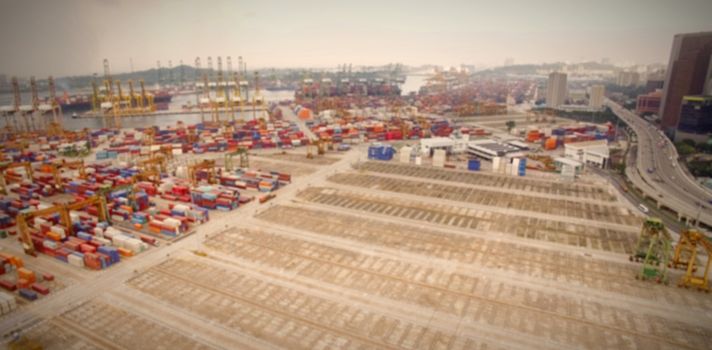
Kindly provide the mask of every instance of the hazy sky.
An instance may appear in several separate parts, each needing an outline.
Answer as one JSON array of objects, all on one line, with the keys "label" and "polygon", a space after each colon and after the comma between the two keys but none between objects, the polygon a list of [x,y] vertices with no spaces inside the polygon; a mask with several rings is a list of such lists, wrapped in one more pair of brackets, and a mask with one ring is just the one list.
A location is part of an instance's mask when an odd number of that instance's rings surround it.
[{"label": "hazy sky", "polygon": [[136,70],[154,67],[159,59],[164,67],[171,58],[175,67],[180,59],[191,64],[200,55],[205,66],[205,56],[232,56],[235,64],[237,56],[242,55],[251,67],[334,67],[338,64],[370,65],[400,62],[407,64],[435,63],[445,65],[471,64],[480,65],[501,65],[507,57],[513,57],[516,63],[593,60],[609,57],[615,62],[666,63],[674,33],[712,30],[712,0],[544,0],[392,1],[388,0],[324,1],[239,1],[17,0],[0,0],[0,73],[44,76],[52,73],[56,76],[102,72],[102,58],[109,58],[113,71],[128,71],[130,57]]}]

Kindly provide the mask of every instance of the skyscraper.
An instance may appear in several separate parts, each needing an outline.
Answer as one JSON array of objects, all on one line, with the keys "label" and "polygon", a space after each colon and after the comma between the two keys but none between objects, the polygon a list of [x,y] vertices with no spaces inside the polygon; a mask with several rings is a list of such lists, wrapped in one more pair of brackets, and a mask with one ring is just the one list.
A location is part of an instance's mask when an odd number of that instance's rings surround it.
[{"label": "skyscraper", "polygon": [[663,96],[661,104],[661,126],[667,133],[673,133],[679,124],[681,107],[683,97],[687,95],[695,95],[712,94],[712,84],[710,80],[712,76],[712,67],[710,57],[712,53],[712,32],[679,34],[674,37],[671,53],[666,73],[666,77],[663,89]]},{"label": "skyscraper", "polygon": [[549,76],[547,88],[546,103],[547,107],[554,108],[564,104],[567,94],[567,76],[565,73],[553,72]]},{"label": "skyscraper", "polygon": [[605,90],[605,87],[602,85],[594,85],[590,87],[589,98],[589,106],[595,108],[602,108]]}]

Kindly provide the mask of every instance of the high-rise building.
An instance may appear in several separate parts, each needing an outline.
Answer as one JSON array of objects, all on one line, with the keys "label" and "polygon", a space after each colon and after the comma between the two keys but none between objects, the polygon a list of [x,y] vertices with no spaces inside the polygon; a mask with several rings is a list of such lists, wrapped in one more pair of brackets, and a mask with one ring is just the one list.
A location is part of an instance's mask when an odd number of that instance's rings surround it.
[{"label": "high-rise building", "polygon": [[663,97],[661,103],[661,126],[668,134],[672,134],[679,124],[682,101],[684,96],[701,95],[712,95],[712,81],[712,67],[710,58],[712,54],[712,32],[697,33],[679,34],[674,36],[670,57],[667,68],[665,82],[663,88]]},{"label": "high-rise building", "polygon": [[659,115],[660,106],[662,97],[662,90],[657,90],[646,94],[637,96],[636,111],[637,115],[650,114],[654,114]]},{"label": "high-rise building", "polygon": [[589,98],[589,106],[595,108],[603,108],[603,103],[605,91],[605,87],[602,85],[594,85],[590,87]]},{"label": "high-rise building", "polygon": [[681,140],[687,138],[693,139],[698,142],[706,142],[712,132],[712,96],[684,96],[681,102],[680,118],[675,135],[675,140]]},{"label": "high-rise building", "polygon": [[565,73],[553,72],[549,75],[547,88],[546,103],[547,107],[554,108],[564,104],[566,99],[567,93],[567,76]]},{"label": "high-rise building", "polygon": [[640,74],[635,71],[622,71],[618,73],[617,81],[617,85],[622,86],[635,86],[639,84],[640,80]]}]

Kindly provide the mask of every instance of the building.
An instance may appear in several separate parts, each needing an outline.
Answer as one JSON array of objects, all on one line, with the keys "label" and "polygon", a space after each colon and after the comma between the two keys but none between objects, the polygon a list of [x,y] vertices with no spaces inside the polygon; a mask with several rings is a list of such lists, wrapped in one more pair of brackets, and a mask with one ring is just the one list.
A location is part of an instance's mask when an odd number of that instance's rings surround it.
[{"label": "building", "polygon": [[604,99],[605,89],[604,85],[594,85],[590,87],[589,98],[589,106],[595,108],[602,108]]},{"label": "building", "polygon": [[504,143],[491,139],[484,139],[482,140],[470,141],[467,145],[467,151],[468,155],[488,160],[493,160],[494,158],[507,156],[518,155],[522,152],[519,147]]},{"label": "building", "polygon": [[676,141],[689,138],[699,142],[707,142],[712,131],[712,96],[684,96],[681,104],[680,119],[675,136]]},{"label": "building", "polygon": [[617,85],[622,86],[637,86],[640,81],[640,74],[635,71],[619,71],[617,79]]},{"label": "building", "polygon": [[658,80],[654,80],[648,79],[646,83],[645,92],[648,93],[653,92],[657,90],[662,90],[664,86],[664,80],[662,79]]},{"label": "building", "polygon": [[659,115],[660,106],[662,98],[662,92],[660,89],[655,91],[644,95],[640,95],[637,97],[636,108],[636,112],[638,115],[649,114],[654,114]]},{"label": "building", "polygon": [[567,76],[565,73],[553,72],[549,76],[547,87],[547,91],[546,100],[547,107],[554,108],[564,104],[567,96]]},{"label": "building", "polygon": [[567,158],[573,159],[586,165],[592,165],[601,168],[606,168],[610,157],[610,153],[607,140],[596,140],[594,141],[589,141],[569,143],[565,144],[564,156]]},{"label": "building", "polygon": [[712,95],[712,68],[710,64],[712,52],[712,32],[679,34],[674,37],[666,75],[660,109],[661,113],[661,126],[668,135],[673,135],[679,124],[682,101],[684,96],[697,95]]}]

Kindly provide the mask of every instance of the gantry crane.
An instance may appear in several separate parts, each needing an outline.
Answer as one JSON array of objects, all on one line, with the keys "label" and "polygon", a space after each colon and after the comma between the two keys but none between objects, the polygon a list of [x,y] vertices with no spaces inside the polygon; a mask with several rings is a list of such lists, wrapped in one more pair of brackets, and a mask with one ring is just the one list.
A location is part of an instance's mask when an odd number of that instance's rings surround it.
[{"label": "gantry crane", "polygon": [[54,80],[52,76],[49,76],[48,81],[50,104],[52,111],[52,120],[49,124],[47,131],[50,136],[64,136],[63,118],[61,106],[58,102],[56,96],[56,88]]},{"label": "gantry crane", "polygon": [[79,160],[71,161],[63,160],[61,164],[62,167],[74,170],[78,170],[80,179],[85,179],[87,176],[85,168],[84,161],[83,160]]},{"label": "gantry crane", "polygon": [[71,220],[68,212],[63,205],[58,205],[52,207],[29,212],[22,212],[17,215],[16,222],[19,234],[25,254],[33,256],[36,256],[34,247],[29,230],[28,222],[36,217],[60,213],[60,222],[69,233],[71,229]]},{"label": "gantry crane", "polygon": [[311,159],[314,158],[314,151],[316,148],[316,153],[319,155],[324,155],[326,152],[325,141],[322,139],[312,139],[308,145],[307,146],[307,156],[306,154],[307,159]]},{"label": "gantry crane", "polygon": [[160,170],[153,167],[148,167],[150,168],[145,168],[135,175],[135,180],[140,181],[147,181],[152,183],[156,185],[160,185],[161,179],[161,174]]},{"label": "gantry crane", "polygon": [[44,164],[50,169],[49,173],[53,175],[54,185],[55,189],[61,191],[65,190],[64,189],[63,181],[61,176],[60,167],[58,164],[50,163],[48,164]]},{"label": "gantry crane", "polygon": [[[678,286],[688,288],[693,287],[701,291],[710,292],[709,281],[709,274],[712,263],[712,241],[701,232],[697,230],[688,228],[681,232],[678,243],[675,249],[673,257],[670,265],[674,268],[681,267],[685,268],[685,273],[678,283]],[[702,275],[696,275],[698,252],[698,248],[702,248],[706,253],[706,261],[704,270]]]},{"label": "gantry crane", "polygon": [[2,176],[4,182],[6,179],[6,171],[15,168],[24,168],[26,174],[29,178],[31,181],[33,177],[33,171],[32,166],[30,162],[14,162],[16,163],[12,163],[8,164],[2,168],[0,172],[0,176]]},{"label": "gantry crane", "polygon": [[[199,82],[201,79],[201,74],[200,72],[201,68],[201,64],[200,57],[196,57],[195,62],[195,80],[196,104],[200,111],[201,117],[201,122],[205,123],[204,122],[204,113],[202,105],[201,96],[201,89],[199,89]],[[204,86],[202,91],[204,94]]]},{"label": "gantry crane", "polygon": [[38,130],[43,127],[42,122],[42,118],[39,106],[41,105],[39,100],[37,84],[34,76],[31,76],[30,81],[31,95],[32,99],[31,104],[32,108],[32,112],[30,116],[31,123],[33,130]]},{"label": "gantry crane", "polygon": [[117,102],[115,102],[113,106],[114,127],[120,130],[121,126],[121,119],[126,110],[126,103],[123,93],[120,80],[116,80]]},{"label": "gantry crane", "polygon": [[216,175],[215,160],[203,160],[202,162],[188,166],[188,176],[191,182],[194,186],[198,184],[198,172],[202,170],[206,172],[208,176],[207,181],[210,185],[216,183]]},{"label": "gantry crane", "polygon": [[227,108],[227,101],[223,84],[224,83],[222,67],[222,57],[218,55],[217,60],[217,69],[216,92],[216,96],[215,100],[213,104],[213,116],[212,121],[215,125],[219,125],[220,119],[220,111],[221,103]]},{"label": "gantry crane", "polygon": [[167,171],[166,162],[167,164],[167,158],[162,154],[156,154],[150,156],[152,157],[139,161],[139,169],[146,171],[150,170],[154,170],[160,173],[166,173]]},{"label": "gantry crane", "polygon": [[29,132],[29,124],[24,114],[21,110],[21,97],[18,78],[13,77],[11,82],[13,91],[14,107],[13,119],[14,125],[14,131],[17,133],[20,129],[18,120],[18,116],[21,116],[24,120],[26,129],[24,130]]},{"label": "gantry crane", "polygon": [[68,204],[56,205],[52,207],[28,212],[23,212],[19,213],[16,219],[19,234],[25,253],[29,255],[36,256],[34,247],[29,230],[28,221],[36,217],[58,213],[60,214],[60,221],[65,228],[68,235],[72,234],[72,225],[70,215],[71,211],[85,208],[89,206],[96,206],[99,222],[107,221],[108,216],[107,213],[106,200],[103,194],[98,194],[83,200]]},{"label": "gantry crane", "polygon": [[671,236],[662,222],[659,218],[647,218],[643,223],[639,237],[635,247],[633,255],[630,256],[630,260],[643,263],[640,273],[636,275],[636,279],[646,280],[653,279],[659,283],[668,283],[667,266],[672,254]]},{"label": "gantry crane", "polygon": [[229,153],[225,153],[225,170],[229,172],[230,171],[234,170],[234,166],[233,157],[236,156],[240,156],[240,162],[239,164],[240,168],[249,168],[249,157],[247,148],[243,147],[239,147],[236,151]]},{"label": "gantry crane", "polygon": [[142,111],[147,112],[152,112],[156,110],[154,102],[154,95],[146,93],[144,79],[139,80],[140,88],[140,107]]}]

